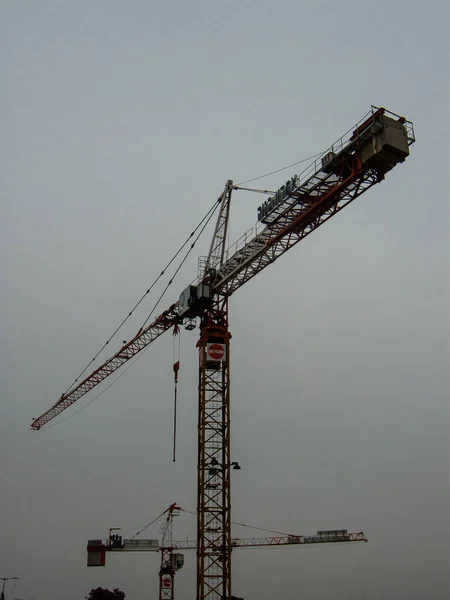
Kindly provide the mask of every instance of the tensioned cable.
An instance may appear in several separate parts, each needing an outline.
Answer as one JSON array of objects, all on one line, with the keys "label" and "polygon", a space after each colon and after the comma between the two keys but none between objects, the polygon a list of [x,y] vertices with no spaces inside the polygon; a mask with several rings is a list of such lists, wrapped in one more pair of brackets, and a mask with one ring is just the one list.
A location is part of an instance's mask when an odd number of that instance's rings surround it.
[{"label": "tensioned cable", "polygon": [[236,525],[261,531],[265,532],[274,533],[280,535],[287,536],[292,535],[287,533],[274,530],[257,527],[250,525],[233,521],[230,522]]},{"label": "tensioned cable", "polygon": [[206,219],[209,221],[212,215],[216,209],[220,201],[220,197],[203,218],[194,230],[174,255],[151,285],[120,324],[110,336],[93,358],[70,385],[65,392],[65,395],[86,371],[89,367],[96,359],[126,322],[132,315],[159,280],[174,261]]},{"label": "tensioned cable", "polygon": [[169,512],[169,509],[164,510],[159,516],[154,519],[149,523],[144,526],[139,526],[127,529],[122,532],[122,534],[133,531],[137,529],[139,529],[139,531],[133,535],[130,539],[133,539],[139,535],[149,527],[155,523],[168,512]]},{"label": "tensioned cable", "polygon": [[167,511],[167,508],[166,510],[153,520],[142,528],[142,529],[135,534],[133,535],[131,539],[133,539],[139,535],[149,527],[161,518]]},{"label": "tensioned cable", "polygon": [[[120,324],[110,336],[97,353],[69,386],[64,393],[65,395],[85,372],[93,362],[97,359],[100,354],[135,311],[159,280],[165,273],[166,270],[176,258],[206,219],[206,223],[201,232],[201,234],[221,201],[220,196],[215,203],[182,245],[151,285]],[[277,173],[320,156],[322,152],[291,164],[284,167],[248,180],[235,185],[242,185]],[[124,371],[104,390],[87,404],[74,413],[52,425],[58,424],[73,416],[90,404],[103,393],[125,373],[136,361],[133,361],[125,371]],[[144,323],[143,328],[150,318],[157,305],[173,281],[173,277],[171,279]],[[176,275],[187,258],[186,255],[184,259],[174,275]],[[195,241],[191,246],[190,251],[194,246],[198,238]]]},{"label": "tensioned cable", "polygon": [[[232,524],[244,527],[253,529],[270,533],[274,533],[280,535],[286,536],[293,535],[287,533],[274,530],[257,527],[250,525],[233,521],[231,521]],[[181,509],[181,511],[189,513],[194,515],[198,515],[197,514],[196,512],[185,509]]]},{"label": "tensioned cable", "polygon": [[214,209],[209,216],[203,226],[199,233],[191,245],[188,251],[164,289],[147,318],[143,323],[142,327],[143,329],[151,317],[159,303],[172,283],[175,277],[178,273],[189,256],[190,252],[192,251],[196,244],[198,240],[207,226],[213,215],[215,210],[218,206],[220,199],[215,203]]},{"label": "tensioned cable", "polygon": [[[257,527],[250,525],[233,521],[231,521],[232,524],[261,531],[285,536],[289,536],[294,535],[269,529]],[[167,511],[166,510],[148,524],[144,526],[136,527],[125,530],[124,533],[128,531],[132,531],[136,529],[141,529],[137,533],[133,535],[131,539],[135,538],[161,518]],[[180,507],[180,511],[195,515],[196,517],[197,513],[196,512],[189,510],[181,508]]]},{"label": "tensioned cable", "polygon": [[48,425],[45,425],[45,429],[58,425],[68,419],[74,416],[86,408],[102,395],[114,385],[137,361],[143,354],[149,346],[147,346],[117,377],[105,388],[95,396],[87,403],[74,412],[59,420]]},{"label": "tensioned cable", "polygon": [[[292,535],[287,533],[274,530],[256,527],[249,525],[233,521],[231,521],[232,524],[249,528],[265,532],[278,534],[279,535],[287,536]],[[163,513],[149,523],[143,527],[141,525],[140,531],[133,535],[131,539],[133,539],[139,535],[149,527],[161,518],[167,511],[164,511]],[[181,508],[181,512],[185,512],[196,516],[197,514],[196,512]],[[124,533],[127,531],[133,531],[134,529],[138,529],[138,527],[134,527],[124,531]]]},{"label": "tensioned cable", "polygon": [[238,186],[255,181],[288,169],[299,164],[312,160],[322,155],[324,153],[322,152],[317,154],[301,160],[291,164],[284,167],[254,178],[247,180],[237,184]]},{"label": "tensioned cable", "polygon": [[[64,393],[65,395],[71,388],[87,370],[89,367],[96,359],[135,311],[150,292],[168,268],[176,258],[206,219],[214,212],[220,202],[220,198],[218,198],[216,202],[211,208],[175,254],[151,285],[119,325],[110,336],[97,353],[69,386]],[[254,178],[242,182],[235,185],[243,185],[250,182],[255,181],[287,169],[307,161],[318,157],[321,153],[320,153],[291,164],[284,167]]]},{"label": "tensioned cable", "polygon": [[[114,385],[141,357],[150,346],[146,346],[136,357],[110,384],[87,403],[76,411],[56,422],[46,426],[46,428],[58,425],[68,419],[74,416],[86,408]],[[205,223],[180,264],[171,279],[166,286],[143,325],[141,328],[142,330],[153,313],[177,274],[187,259],[192,250],[195,246],[198,240],[207,226],[213,215],[215,210],[218,206],[220,202],[216,202],[212,210],[208,211],[210,214]]]}]

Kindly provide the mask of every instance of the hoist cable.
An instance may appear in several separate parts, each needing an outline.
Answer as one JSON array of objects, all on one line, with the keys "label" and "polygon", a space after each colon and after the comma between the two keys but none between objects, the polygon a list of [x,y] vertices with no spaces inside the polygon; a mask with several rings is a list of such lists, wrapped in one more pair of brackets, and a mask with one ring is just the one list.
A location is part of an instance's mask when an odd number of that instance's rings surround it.
[{"label": "hoist cable", "polygon": [[176,462],[176,446],[177,424],[177,394],[178,388],[177,381],[175,381],[174,394],[174,400],[173,423],[173,451],[172,462]]},{"label": "hoist cable", "polygon": [[288,169],[292,167],[314,159],[322,155],[324,153],[322,152],[315,155],[306,158],[291,164],[284,167],[262,175],[258,176],[236,184],[238,186],[246,184],[263,178],[280,172]]},{"label": "hoist cable", "polygon": [[[192,251],[203,232],[207,226],[219,204],[219,199],[203,219],[201,223],[207,219],[200,231],[189,248],[187,252],[171,279],[168,283],[149,314],[141,329],[143,329],[153,313],[177,274]],[[151,345],[147,345],[130,363],[110,384],[87,403],[76,411],[58,421],[46,426],[46,428],[58,425],[64,421],[74,416],[86,408],[113,386],[127,371],[133,367],[135,363],[139,360],[144,353]],[[198,229],[198,225],[194,232]]]},{"label": "hoist cable", "polygon": [[206,219],[208,219],[208,223],[211,216],[215,211],[221,199],[218,199],[206,214],[194,230],[188,237],[172,258],[135,305],[114,331],[96,354],[67,389],[64,394],[66,394],[78,381],[82,375],[86,372],[90,365],[94,362],[109,343],[135,311],[143,301],[146,296],[148,295],[159,280],[185,247],[198,230],[202,225]]},{"label": "hoist cable", "polygon": [[181,337],[178,332],[178,348],[176,351],[176,339],[173,335],[173,360],[174,382],[174,399],[173,422],[173,451],[172,458],[173,462],[176,462],[176,447],[177,425],[177,413],[178,391],[178,373],[180,365],[180,353]]},{"label": "hoist cable", "polygon": [[[273,533],[278,535],[287,536],[293,535],[291,532],[291,534],[270,529],[257,527],[239,522],[231,521],[232,524],[261,531],[269,533]],[[135,527],[125,530],[124,533],[128,531],[132,531],[136,529],[140,529],[140,531],[133,535],[131,539],[133,539],[139,535],[148,528],[160,519],[168,511],[166,510],[148,524],[144,526]],[[181,508],[180,507],[180,511],[191,514],[197,516],[197,512]]]},{"label": "hoist cable", "polygon": [[137,362],[148,348],[150,346],[146,346],[141,352],[111,383],[88,402],[77,410],[63,418],[58,421],[52,423],[45,426],[45,429],[58,425],[64,421],[74,416],[86,408],[101,396],[107,391]]},{"label": "hoist cable", "polygon": [[[257,527],[239,522],[231,521],[232,524],[240,526],[257,530],[270,533],[286,536],[293,535],[287,533],[274,530]],[[184,509],[181,509],[181,511],[195,515],[197,515],[197,513],[196,512]]]},{"label": "hoist cable", "polygon": [[[221,200],[219,197],[215,203],[206,214],[194,230],[188,237],[172,258],[127,315],[106,341],[100,349],[86,366],[69,386],[64,393],[65,394],[78,382],[80,378],[87,370],[92,363],[97,359],[100,354],[137,309],[159,280],[165,273],[167,269],[173,262],[195,234],[197,230],[201,227],[205,220],[209,220],[210,216],[214,212]],[[309,157],[268,173],[250,179],[235,185],[242,185],[277,173],[307,161],[318,157],[322,152],[313,156]]]},{"label": "hoist cable", "polygon": [[167,509],[164,511],[157,517],[149,523],[146,525],[139,531],[135,534],[133,535],[131,539],[133,539],[138,536],[149,527],[152,525],[162,517],[167,511]]},{"label": "hoist cable", "polygon": [[[167,284],[164,289],[147,318],[143,323],[142,328],[144,328],[147,323],[150,319],[156,308],[163,297],[172,283],[175,277],[183,266],[189,255],[195,246],[198,240],[207,226],[213,215],[215,210],[219,205],[220,198],[219,198],[212,210],[204,224],[196,238],[195,238],[188,251],[179,265],[175,271],[172,277]],[[205,220],[204,218],[202,222]]]}]

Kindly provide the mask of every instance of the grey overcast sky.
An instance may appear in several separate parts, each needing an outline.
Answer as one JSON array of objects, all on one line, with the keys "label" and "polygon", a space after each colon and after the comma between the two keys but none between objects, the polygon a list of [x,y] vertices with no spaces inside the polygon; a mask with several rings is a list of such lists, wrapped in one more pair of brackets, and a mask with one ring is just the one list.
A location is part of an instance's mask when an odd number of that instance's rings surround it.
[{"label": "grey overcast sky", "polygon": [[[15,587],[8,582],[7,599],[80,600],[96,585],[123,588],[128,600],[157,599],[157,555],[114,555],[103,570],[85,568],[86,539],[105,536],[112,525],[128,530],[149,522],[174,501],[193,511],[196,503],[196,332],[181,333],[178,461],[171,463],[173,391],[173,341],[170,333],[159,340],[115,385],[79,414],[38,433],[29,430],[30,421],[51,406],[95,353],[219,195],[227,179],[242,181],[323,151],[375,105],[382,105],[415,121],[417,140],[409,159],[375,187],[248,284],[232,297],[232,453],[243,469],[233,474],[233,520],[265,528],[301,534],[334,527],[366,532],[370,543],[336,547],[243,550],[234,554],[234,593],[247,599],[440,600],[450,597],[449,512],[450,491],[449,334],[449,3],[437,0],[273,1],[4,0],[0,4],[0,130],[2,309],[0,449],[1,453],[0,576],[20,576]],[[261,196],[235,193],[230,242],[253,226]],[[197,256],[207,253],[210,229],[164,299],[162,311],[195,276]],[[185,568],[177,575],[177,600],[194,599],[195,557],[187,552]],[[159,287],[113,344],[129,339],[149,312],[163,286]],[[175,538],[195,537],[195,516],[182,514],[175,526]],[[296,172],[294,168],[259,182],[266,188],[277,187]],[[233,535],[242,537],[254,532],[235,526]],[[145,533],[158,538],[158,527]]]}]

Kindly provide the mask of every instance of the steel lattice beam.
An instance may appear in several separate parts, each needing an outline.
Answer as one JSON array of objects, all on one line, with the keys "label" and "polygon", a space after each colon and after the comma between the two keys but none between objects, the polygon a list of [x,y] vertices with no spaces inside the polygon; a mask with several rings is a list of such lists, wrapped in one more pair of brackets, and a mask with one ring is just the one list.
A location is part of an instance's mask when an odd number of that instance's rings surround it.
[{"label": "steel lattice beam", "polygon": [[32,422],[31,427],[38,430],[47,423],[91,390],[116,371],[127,362],[148,346],[161,335],[170,328],[176,327],[179,321],[177,310],[177,304],[175,303],[167,310],[155,319],[155,321],[141,331],[139,331],[133,339],[122,347],[118,352],[87,377],[78,385],[62,395],[58,401],[47,411]]},{"label": "steel lattice beam", "polygon": [[159,575],[159,600],[174,600],[174,585],[175,573],[173,567],[173,554],[172,547],[168,548],[161,548],[161,563]]},{"label": "steel lattice beam", "polygon": [[335,183],[331,186],[323,186],[315,191],[314,195],[309,194],[299,198],[288,207],[279,217],[276,222],[268,226],[241,249],[228,259],[217,273],[213,289],[218,292],[230,295],[265,268],[371,187],[380,181],[380,174],[372,170],[353,175],[346,180]]},{"label": "steel lattice beam", "polygon": [[[343,537],[339,537],[335,535],[329,534],[320,535],[316,534],[310,535],[284,535],[269,537],[235,538],[231,538],[231,548],[239,548],[263,546],[307,545],[316,544],[326,544],[356,542],[367,542],[368,540],[363,532],[349,533]],[[141,547],[136,546],[136,539],[124,539],[121,546],[110,546],[108,540],[104,540],[103,544],[100,548],[108,552],[141,551],[145,548],[147,552],[156,552],[162,549],[154,545],[155,540],[140,540]],[[197,540],[183,540],[173,542],[173,549],[178,550],[197,549]],[[99,546],[87,546],[88,552],[98,552]],[[144,546],[148,542],[147,548]]]},{"label": "steel lattice beam", "polygon": [[[198,423],[199,434],[198,441],[198,505],[197,528],[197,600],[217,600],[231,597],[231,529],[230,506],[230,428],[229,343],[230,335],[226,325],[219,324],[227,321],[226,306],[219,298],[215,309],[211,310],[202,325],[199,343],[199,400]],[[208,349],[212,343],[223,349],[223,355],[217,360],[211,360]]]},{"label": "steel lattice beam", "polygon": [[[224,256],[223,250],[226,233],[232,182],[228,182],[220,198],[222,202],[220,217],[210,251],[208,267],[217,271],[205,273],[205,281],[212,283],[214,294],[229,296],[261,271],[371,187],[383,179],[386,172],[393,168],[394,163],[383,168],[363,168],[359,153],[362,143],[367,141],[371,128],[386,111],[382,109],[375,109],[329,149],[338,150],[342,157],[342,169],[329,172],[323,169],[321,161],[325,153],[305,170],[307,174],[292,193],[290,198],[271,213],[270,222],[261,232],[256,233],[241,247],[236,247],[227,253],[223,264],[219,264]],[[180,322],[176,302],[149,326],[138,333],[133,340],[124,346],[113,356],[78,385],[62,395],[50,409],[33,421],[31,428],[39,429],[108,377],[167,330]],[[399,118],[405,129],[409,146],[415,141],[414,130],[411,122]]]}]

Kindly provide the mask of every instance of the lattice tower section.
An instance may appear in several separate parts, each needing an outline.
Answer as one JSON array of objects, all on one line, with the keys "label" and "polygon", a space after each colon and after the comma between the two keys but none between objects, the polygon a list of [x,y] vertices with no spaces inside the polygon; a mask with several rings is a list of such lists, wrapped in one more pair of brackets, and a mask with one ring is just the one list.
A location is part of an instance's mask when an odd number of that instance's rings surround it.
[{"label": "lattice tower section", "polygon": [[[231,547],[230,484],[230,374],[229,366],[230,352],[230,336],[227,326],[202,324],[199,344],[199,359],[198,484],[197,579],[197,600],[220,600],[231,597]],[[226,321],[226,315],[222,315],[221,322]]]}]

